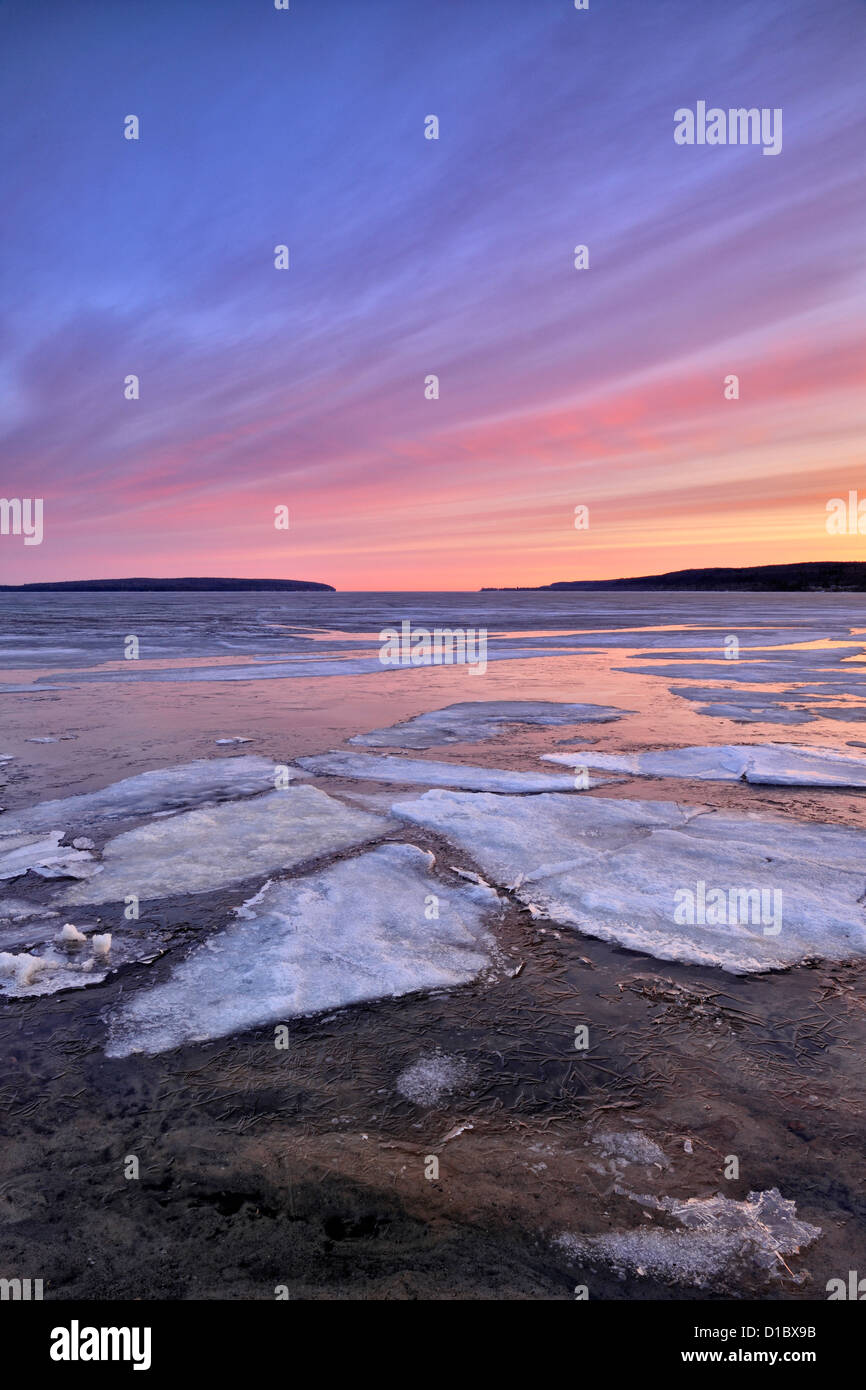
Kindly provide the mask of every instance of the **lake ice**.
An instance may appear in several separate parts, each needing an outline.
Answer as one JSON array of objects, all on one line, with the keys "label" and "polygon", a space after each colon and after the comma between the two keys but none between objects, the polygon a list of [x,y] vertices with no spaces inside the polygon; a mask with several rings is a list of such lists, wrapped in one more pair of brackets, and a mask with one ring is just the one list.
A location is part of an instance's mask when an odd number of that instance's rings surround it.
[{"label": "lake ice", "polygon": [[[466,983],[491,964],[495,948],[488,928],[498,909],[499,899],[493,889],[465,882],[452,886],[436,875],[434,855],[409,844],[387,844],[294,880],[269,883],[237,912],[236,920],[175,967],[167,981],[136,994],[113,1018],[107,1055],[121,1057],[137,1050],[152,1053],[355,1002]],[[431,895],[437,899],[437,916],[430,915]]]}]

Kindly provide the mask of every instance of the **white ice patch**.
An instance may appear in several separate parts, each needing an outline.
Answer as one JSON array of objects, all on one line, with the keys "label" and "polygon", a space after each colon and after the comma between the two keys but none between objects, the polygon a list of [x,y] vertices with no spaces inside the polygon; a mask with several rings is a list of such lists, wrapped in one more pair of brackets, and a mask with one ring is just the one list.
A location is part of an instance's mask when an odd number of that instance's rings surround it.
[{"label": "white ice patch", "polygon": [[[274,788],[276,771],[273,761],[253,754],[238,757],[202,759],[172,767],[157,769],[124,779],[98,791],[40,803],[31,808],[6,814],[0,823],[0,836],[12,833],[51,830],[62,825],[126,817],[142,817],[161,812],[188,809],[214,801],[251,796]],[[288,780],[305,777],[304,773],[288,771]]]},{"label": "white ice patch", "polygon": [[0,994],[12,997],[28,997],[55,993],[61,990],[91,986],[99,983],[120,966],[135,962],[150,962],[161,954],[163,938],[160,933],[132,932],[125,934],[118,949],[112,949],[111,933],[86,935],[71,924],[66,924],[53,941],[43,940],[30,944],[30,950],[0,951]]},{"label": "white ice patch", "polygon": [[433,1107],[457,1090],[465,1089],[474,1080],[474,1071],[465,1059],[437,1052],[420,1058],[402,1071],[396,1081],[397,1092],[404,1098],[419,1106]]},{"label": "white ice patch", "polygon": [[70,847],[62,847],[59,842],[63,837],[63,831],[56,830],[47,835],[11,835],[0,838],[0,880],[14,879],[32,870],[44,878],[86,878],[99,872],[99,865],[93,862],[92,854]]},{"label": "white ice patch", "polygon": [[[641,1228],[585,1237],[564,1234],[555,1243],[575,1261],[603,1262],[622,1275],[660,1278],[679,1285],[705,1287],[725,1276],[741,1276],[747,1272],[771,1277],[792,1276],[784,1260],[819,1238],[822,1229],[797,1219],[795,1202],[783,1198],[777,1187],[763,1192],[750,1192],[744,1202],[721,1197],[682,1199],[627,1195],[644,1206],[662,1210],[675,1217],[683,1230]],[[802,1282],[803,1276],[794,1275],[796,1282]]]},{"label": "white ice patch", "polygon": [[[418,800],[395,804],[392,815],[438,832],[465,851],[495,884],[512,888],[518,898],[552,920],[585,933],[659,958],[722,968],[738,974],[784,967],[813,955],[837,961],[866,955],[866,910],[863,905],[866,833],[841,827],[707,811],[657,801],[547,795],[526,798],[431,790]],[[700,884],[706,891],[721,889],[726,903],[734,899],[736,911],[700,916]],[[696,906],[691,923],[683,921],[681,894],[691,895]],[[764,920],[763,906],[772,906],[772,920]]]},{"label": "white ice patch", "polygon": [[[133,997],[112,1020],[107,1056],[124,1056],[134,1052],[157,1053],[189,1043],[241,1032],[295,1016],[425,989],[456,986],[471,980],[490,964],[494,946],[485,926],[500,903],[494,891],[475,885],[448,886],[433,875],[434,855],[407,844],[388,844],[299,879],[268,884],[237,912],[237,920],[194,952],[176,968],[166,982]],[[438,899],[438,917],[429,919],[424,912],[432,894]]]},{"label": "white ice patch", "polygon": [[209,892],[231,883],[283,869],[375,839],[388,830],[387,821],[344,805],[317,789],[303,784],[240,802],[227,802],[154,821],[112,838],[103,849],[103,872],[91,884],[74,887],[62,896],[65,903],[99,903],[120,900],[133,893],[141,899]]},{"label": "white ice patch", "polygon": [[82,945],[86,940],[85,934],[81,932],[72,924],[64,924],[59,935],[58,940],[61,944],[70,945]]},{"label": "white ice patch", "polygon": [[[390,756],[334,752],[327,754],[298,758],[299,766],[314,774],[404,784],[416,784],[428,787],[452,787],[467,790],[520,793],[575,790],[574,775],[557,777],[529,772],[503,770]],[[586,785],[601,785],[613,779],[602,778]]]},{"label": "white ice patch", "polygon": [[543,760],[571,766],[579,766],[642,776],[677,777],[700,780],[743,781],[758,785],[832,787],[866,787],[866,759],[823,750],[815,750],[782,743],[763,745],[692,746],[654,752],[613,754],[587,752],[542,755]]},{"label": "white ice patch", "polygon": [[648,1136],[640,1130],[624,1131],[607,1131],[600,1131],[594,1135],[592,1141],[600,1150],[603,1156],[621,1160],[625,1163],[649,1167],[656,1166],[667,1169],[670,1165],[662,1149]]},{"label": "white ice patch", "polygon": [[352,737],[349,742],[367,746],[421,749],[453,743],[474,743],[495,737],[510,723],[540,726],[551,726],[614,721],[630,711],[600,705],[534,701],[487,701],[457,703],[439,710],[422,714],[404,723]]}]

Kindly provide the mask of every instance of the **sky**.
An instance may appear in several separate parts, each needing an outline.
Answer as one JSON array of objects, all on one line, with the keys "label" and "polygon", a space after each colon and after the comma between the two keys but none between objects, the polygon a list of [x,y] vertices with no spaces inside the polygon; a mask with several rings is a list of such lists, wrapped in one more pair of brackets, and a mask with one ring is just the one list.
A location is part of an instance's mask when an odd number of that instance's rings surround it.
[{"label": "sky", "polygon": [[[866,486],[864,308],[866,304],[866,0],[590,0],[586,11],[564,0],[292,0],[286,12],[267,0],[0,1],[0,498],[43,498],[43,543],[0,534],[0,582],[150,575],[227,575],[321,580],[343,590],[458,590],[647,574],[694,566],[866,558],[866,538],[827,533],[827,502]],[[782,109],[783,149],[674,143],[675,111],[697,105]],[[139,140],[123,138],[128,115],[139,117]],[[139,376],[139,400],[124,398],[128,375]],[[575,246],[588,246],[589,267],[575,269]],[[289,246],[289,269],[275,268],[278,245]],[[425,139],[428,116],[438,117],[439,139]],[[275,508],[288,508],[289,529],[275,527]],[[588,526],[575,529],[575,507],[588,507]],[[740,397],[726,399],[725,379],[734,374]]]}]

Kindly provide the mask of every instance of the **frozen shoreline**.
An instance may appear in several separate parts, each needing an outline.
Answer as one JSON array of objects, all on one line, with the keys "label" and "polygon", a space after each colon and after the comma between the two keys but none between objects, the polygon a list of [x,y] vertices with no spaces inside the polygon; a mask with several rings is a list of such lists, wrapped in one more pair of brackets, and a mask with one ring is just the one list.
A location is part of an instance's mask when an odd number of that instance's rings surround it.
[{"label": "frozen shoreline", "polygon": [[[734,1201],[776,1188],[818,1237],[790,1264],[819,1278],[851,1253],[852,1232],[818,1180],[826,1146],[836,1143],[836,1171],[854,1181],[866,1102],[855,1068],[865,967],[828,961],[750,978],[647,953],[650,941],[601,940],[562,920],[523,856],[557,850],[538,815],[545,802],[562,803],[591,828],[649,824],[659,802],[678,803],[683,824],[752,829],[735,853],[741,887],[762,883],[752,817],[774,824],[793,865],[810,849],[866,837],[866,811],[856,788],[699,780],[688,765],[638,777],[634,760],[614,784],[567,791],[571,771],[539,761],[550,753],[577,770],[595,756],[633,760],[678,745],[717,748],[743,740],[726,718],[710,719],[658,678],[619,672],[621,648],[494,663],[484,680],[491,718],[462,715],[427,742],[448,707],[485,704],[460,670],[289,682],[114,686],[110,709],[91,687],[7,696],[5,821],[20,840],[63,829],[96,873],[81,879],[9,879],[0,901],[14,900],[1,937],[9,954],[45,950],[67,920],[89,934],[111,932],[116,961],[85,987],[0,999],[0,1033],[22,1059],[10,1098],[20,1160],[38,1172],[59,1171],[62,1146],[75,1145],[98,1170],[97,1145],[129,1152],[136,1143],[157,1165],[180,1161],[177,1190],[252,1191],[259,1206],[280,1213],[294,1190],[309,1240],[303,1276],[309,1297],[327,1296],[316,1228],[326,1189],[317,1178],[299,1199],[311,1160],[333,1174],[340,1212],[358,1211],[357,1221],[419,1221],[435,1232],[434,1196],[416,1174],[427,1152],[461,1175],[454,1219],[484,1233],[460,1261],[441,1251],[436,1277],[417,1274],[420,1289],[483,1287],[485,1261],[509,1249],[516,1296],[570,1296],[575,1249],[555,1245],[563,1231],[581,1241],[602,1297],[620,1297],[649,1282],[662,1298],[687,1290],[661,1246],[654,1272],[615,1271],[645,1217],[617,1191],[620,1159],[600,1160],[591,1139],[602,1118],[621,1135],[638,1125],[673,1168],[627,1171],[628,1188],[664,1205],[672,1192],[709,1201],[720,1188]],[[230,872],[233,840],[267,835],[252,824],[267,797],[338,806],[334,826],[357,816],[363,843],[305,845],[290,829],[251,877]],[[433,979],[417,946],[448,927],[448,914],[425,918],[425,898],[462,901],[475,890],[502,898],[503,907],[485,918],[480,970]],[[39,1039],[46,1031],[78,1054],[95,1091],[92,1117],[65,1103],[63,1084],[44,1078]],[[122,1274],[133,1297],[168,1288],[154,1242],[167,1239],[164,1212],[143,1192],[152,1234],[137,1232],[144,1264]],[[602,721],[502,723],[502,701],[593,704]],[[797,731],[798,742],[817,752],[843,753],[857,725],[820,717]],[[411,916],[416,928],[377,964],[365,955],[365,923],[386,922],[389,903],[397,927]],[[166,1051],[105,1056],[109,1019],[134,1043],[134,1026],[170,1033]],[[208,1289],[209,1257],[183,1216],[185,1257],[176,1287]],[[492,805],[494,841],[473,827],[464,839],[432,808]],[[766,1287],[765,1274],[731,1259],[709,1273],[705,1291]],[[281,940],[291,941],[295,965],[266,1013],[255,1003]],[[418,878],[376,872],[379,844],[435,866]],[[682,885],[694,884],[722,862],[722,839],[707,833]],[[143,872],[164,896],[142,896],[139,922],[118,922],[118,907]],[[55,1140],[37,1157],[26,1109],[38,1091]],[[712,1156],[736,1150],[747,1158],[748,1184],[724,1185]],[[53,1270],[63,1264],[49,1221],[30,1230]],[[226,1123],[239,1127],[227,1175],[194,1153],[226,1153]],[[20,1210],[34,1212],[27,1173],[9,1157]],[[224,955],[221,936],[246,902],[253,917],[234,919],[249,933]],[[101,1297],[86,1270],[69,1267],[62,1287]],[[67,1228],[89,1209],[87,1189],[73,1181]],[[222,1234],[242,1260],[246,1227],[238,1216]],[[516,1245],[493,1233],[504,1205],[513,1215]],[[574,1028],[584,1020],[594,1041],[586,1056],[574,1050]],[[185,972],[211,957],[216,973],[187,987]],[[528,1246],[542,1231],[548,1252],[531,1275]],[[278,792],[267,789],[274,768],[304,775]],[[511,817],[514,839],[498,870],[496,840]],[[640,906],[656,854],[630,880]],[[791,1095],[811,1137],[790,1139]],[[325,907],[334,873],[345,904],[332,918]],[[225,818],[225,846],[209,856],[206,836]],[[803,1298],[808,1288],[783,1274],[780,1297]],[[292,915],[309,891],[325,916]],[[288,1024],[288,1054],[275,1048],[274,1020]],[[749,729],[751,745],[776,742],[776,729]],[[237,1276],[238,1296],[257,1297],[255,1277]],[[202,851],[179,850],[200,819]],[[238,999],[234,1018],[216,1020],[221,998]],[[779,945],[756,926],[766,965]],[[345,953],[327,923],[353,928]],[[613,1226],[601,1222],[597,1185],[604,1187]],[[163,992],[162,1014],[147,1015],[150,992]],[[365,959],[381,987],[359,987]],[[445,789],[426,792],[423,764]],[[154,1147],[151,1115],[169,1127]],[[828,890],[845,882],[829,858]],[[384,1272],[380,1296],[402,1296]],[[379,1245],[399,1268],[401,1246]],[[174,825],[179,870],[169,873]],[[799,936],[802,952],[821,954],[812,940]],[[277,880],[257,906],[265,877]]]}]

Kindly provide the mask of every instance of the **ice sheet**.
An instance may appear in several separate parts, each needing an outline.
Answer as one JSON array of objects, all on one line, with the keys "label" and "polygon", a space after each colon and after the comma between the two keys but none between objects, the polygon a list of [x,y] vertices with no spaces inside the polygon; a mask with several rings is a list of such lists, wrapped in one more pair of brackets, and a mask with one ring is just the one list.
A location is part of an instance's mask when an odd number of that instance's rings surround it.
[{"label": "ice sheet", "polygon": [[866,759],[829,751],[811,749],[783,743],[745,745],[692,746],[652,752],[613,754],[586,752],[541,755],[544,761],[642,776],[677,777],[701,780],[743,781],[758,785],[866,788]]},{"label": "ice sheet", "polygon": [[601,705],[535,701],[478,701],[457,703],[438,710],[422,714],[406,722],[353,737],[349,742],[366,746],[421,749],[459,742],[473,743],[495,737],[510,723],[545,726],[616,721],[629,711]]},{"label": "ice sheet", "polygon": [[498,909],[498,897],[491,889],[472,884],[447,885],[434,874],[434,855],[407,844],[388,844],[295,880],[269,883],[240,909],[234,922],[177,965],[166,982],[133,997],[112,1021],[108,1056],[123,1056],[133,1052],[157,1052],[356,1002],[466,983],[490,964],[495,947],[487,929]]},{"label": "ice sheet", "polygon": [[133,893],[141,899],[205,892],[353,847],[382,835],[388,828],[387,820],[347,806],[312,787],[300,784],[244,801],[223,803],[157,820],[121,834],[108,841],[103,852],[103,872],[89,884],[80,884],[66,892],[61,900],[70,903],[95,903],[121,900]]},{"label": "ice sheet", "polygon": [[[575,790],[575,775],[557,777],[529,772],[503,770],[424,760],[343,752],[298,758],[297,763],[312,774],[407,784],[417,784],[429,787],[452,787],[468,790],[519,793]],[[613,779],[601,778],[591,781],[588,785],[600,785]]]},{"label": "ice sheet", "polygon": [[[744,973],[785,967],[813,955],[835,960],[866,956],[866,910],[863,905],[866,833],[845,828],[680,807],[676,803],[553,794],[529,798],[434,790],[416,800],[394,804],[393,817],[437,831],[469,854],[488,880],[514,891],[519,900],[550,919],[585,933],[653,956]],[[717,890],[723,894],[724,910],[701,910],[702,884],[704,901]]]},{"label": "ice sheet", "polygon": [[[145,816],[167,811],[181,810],[228,798],[248,797],[275,788],[276,769],[274,762],[254,754],[234,757],[218,757],[157,769],[129,777],[97,791],[39,803],[34,807],[5,814],[0,821],[0,837],[13,833],[50,830],[67,825],[77,825],[108,819]],[[290,769],[286,780],[302,779],[306,775]]]},{"label": "ice sheet", "polygon": [[763,708],[759,706],[720,703],[704,706],[697,709],[696,714],[717,718],[727,718],[734,722],[749,724],[773,723],[778,724],[797,725],[814,722],[815,715],[803,710],[792,710],[776,707]]}]

